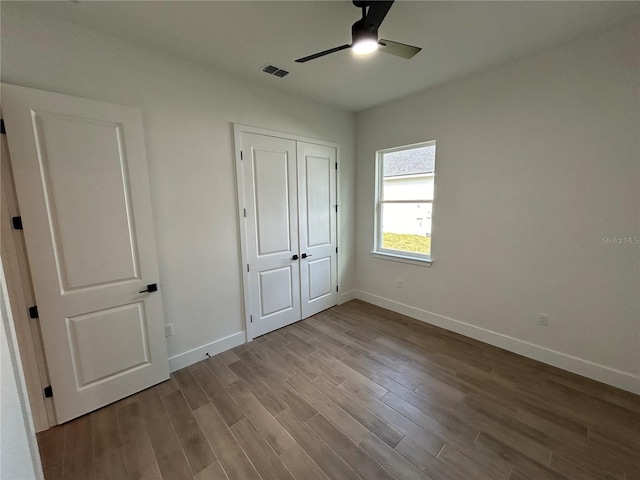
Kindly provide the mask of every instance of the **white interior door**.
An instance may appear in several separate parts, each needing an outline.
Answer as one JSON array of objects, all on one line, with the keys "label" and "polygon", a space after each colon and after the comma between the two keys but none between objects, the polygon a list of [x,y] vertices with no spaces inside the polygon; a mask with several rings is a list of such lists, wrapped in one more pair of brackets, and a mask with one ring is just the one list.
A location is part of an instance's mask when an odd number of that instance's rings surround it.
[{"label": "white interior door", "polygon": [[240,130],[236,135],[241,154],[238,164],[239,198],[243,215],[243,245],[246,252],[247,272],[245,287],[246,305],[250,315],[249,338],[259,336],[305,318],[337,304],[336,159],[336,148],[283,137]]},{"label": "white interior door", "polygon": [[246,217],[246,244],[248,259],[249,298],[252,334],[258,336],[287,325],[300,319],[300,302],[298,225],[296,159],[296,143],[290,140],[242,132],[241,141]]},{"label": "white interior door", "polygon": [[302,318],[306,318],[337,304],[337,282],[336,253],[337,243],[336,220],[336,148],[303,142],[297,142],[298,188],[299,203],[300,272],[301,304]]},{"label": "white interior door", "polygon": [[57,421],[62,423],[167,379],[169,375],[160,292],[139,293],[159,280],[141,115],[137,109],[3,84],[2,104],[17,191],[46,355],[52,384]]}]

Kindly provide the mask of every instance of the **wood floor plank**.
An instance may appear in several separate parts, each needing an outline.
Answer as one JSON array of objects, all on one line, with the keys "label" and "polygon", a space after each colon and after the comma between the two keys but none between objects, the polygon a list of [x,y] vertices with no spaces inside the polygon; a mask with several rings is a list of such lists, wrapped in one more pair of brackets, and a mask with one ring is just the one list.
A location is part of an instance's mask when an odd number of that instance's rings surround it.
[{"label": "wood floor plank", "polygon": [[260,476],[238,443],[221,416],[213,404],[209,403],[193,412],[200,426],[213,448],[229,480],[260,480]]},{"label": "wood floor plank", "polygon": [[584,424],[573,420],[562,415],[556,413],[547,408],[542,408],[530,405],[526,405],[518,410],[517,417],[520,421],[549,435],[554,436],[571,441],[577,441],[578,437],[587,438],[589,428]]},{"label": "wood floor plank", "polygon": [[262,437],[249,420],[245,418],[232,426],[231,429],[236,439],[244,450],[263,480],[294,480],[291,474],[266,441]]},{"label": "wood floor plank", "polygon": [[92,430],[91,419],[89,415],[85,415],[69,422],[64,428],[65,438],[63,477],[64,480],[90,480],[95,478],[95,470],[92,441]]},{"label": "wood floor plank", "polygon": [[168,380],[159,384],[154,387],[158,393],[161,397],[166,395],[172,393],[180,388],[175,380],[173,374]]},{"label": "wood floor plank", "polygon": [[209,399],[200,386],[188,368],[185,368],[174,373],[175,378],[184,396],[192,410],[194,410],[205,404],[209,403]]},{"label": "wood floor plank", "polygon": [[320,392],[314,386],[298,376],[294,376],[286,380],[293,388],[302,395],[321,413],[332,422],[355,443],[359,443],[369,435],[370,431],[354,418]]},{"label": "wood floor plank", "polygon": [[193,413],[185,399],[181,390],[175,392],[164,397],[163,400],[171,422],[176,432],[191,469],[194,474],[200,472],[216,460],[216,458],[202,430],[196,421]]},{"label": "wood floor plank", "polygon": [[[63,463],[46,468],[43,468],[43,473],[46,480],[63,480]],[[123,478],[126,480],[126,476]]]},{"label": "wood floor plank", "polygon": [[321,392],[348,413],[359,422],[393,448],[401,439],[404,435],[385,421],[367,409],[342,390],[321,379],[317,379],[313,383]]},{"label": "wood floor plank", "polygon": [[459,461],[465,457],[457,458],[453,461],[447,462],[440,460],[440,456],[434,457],[422,448],[423,447],[407,437],[406,437],[396,446],[395,450],[402,455],[413,464],[427,474],[428,478],[439,479],[455,479],[459,478],[467,480],[497,480],[487,472],[484,472],[480,467],[469,459],[468,461]]},{"label": "wood floor plank", "polygon": [[[192,479],[192,471],[187,461],[177,434],[172,424],[168,413],[157,389],[149,388],[137,394],[138,402],[146,427],[160,472],[163,479],[173,479],[177,480]],[[172,393],[178,391],[174,389]]]},{"label": "wood floor plank", "polygon": [[221,465],[218,460],[214,462],[194,477],[194,480],[229,480]]},{"label": "wood floor plank", "polygon": [[122,446],[122,442],[120,434],[116,409],[115,405],[110,405],[88,415],[91,421],[93,444],[93,453],[95,460],[100,459],[107,454]]},{"label": "wood floor plank", "polygon": [[298,336],[291,334],[288,329],[283,329],[278,333],[284,338],[288,341],[287,347],[302,358],[305,358],[311,355],[318,350],[315,346],[310,344]]},{"label": "wood floor plank", "polygon": [[235,354],[234,354],[232,350],[228,350],[224,352],[223,352],[218,355],[220,358],[227,366],[240,360],[239,359]]},{"label": "wood floor plank", "polygon": [[37,434],[37,438],[42,466],[44,470],[51,470],[58,465],[62,466],[64,456],[65,436],[65,432],[66,425],[62,425],[56,426]]},{"label": "wood floor plank", "polygon": [[483,448],[492,451],[508,461],[521,472],[535,479],[546,480],[546,479],[553,480],[565,479],[565,476],[552,470],[545,465],[537,462],[533,460],[519,451],[483,432],[476,438],[476,443],[481,449]]},{"label": "wood floor plank", "polygon": [[552,454],[549,466],[553,470],[572,480],[600,480],[603,478],[600,474],[594,473],[571,461],[561,456]]},{"label": "wood floor plank", "polygon": [[422,376],[427,378],[419,381],[425,382],[419,385],[415,390],[418,394],[427,397],[433,390],[448,397],[455,402],[460,402],[465,398],[467,394],[456,388],[435,378],[432,377]]},{"label": "wood floor plank", "polygon": [[247,366],[250,367],[260,364],[261,360],[257,357],[248,349],[246,345],[242,345],[233,349],[234,354]]},{"label": "wood floor plank", "polygon": [[281,357],[263,347],[263,345],[255,342],[250,342],[247,347],[255,356],[261,360],[263,364],[279,374],[280,378],[285,379],[296,374]]},{"label": "wood floor plank", "polygon": [[168,421],[168,414],[165,408],[158,390],[154,388],[149,388],[137,394],[139,404],[142,415],[146,423],[148,424],[159,421]]},{"label": "wood floor plank", "polygon": [[390,391],[389,393],[382,398],[382,401],[422,427],[429,432],[443,439],[447,442],[453,441],[456,444],[470,444],[479,432],[479,429],[475,429],[457,421],[439,416],[433,417],[422,410],[407,402]]},{"label": "wood floor plank", "polygon": [[624,391],[617,389],[612,389],[605,393],[604,400],[618,406],[626,409],[637,414],[640,414],[640,396]]},{"label": "wood floor plank", "polygon": [[448,445],[445,445],[436,458],[450,467],[456,467],[463,466],[466,473],[462,473],[469,478],[473,478],[476,474],[475,472],[479,472],[479,478],[485,478],[489,480],[508,480],[512,469],[510,465],[505,462],[491,461],[488,456],[480,457],[476,455],[469,456]]},{"label": "wood floor plank", "polygon": [[280,458],[297,480],[328,480],[328,477],[324,473],[317,465],[299,445],[295,444],[294,446],[280,456]]},{"label": "wood floor plank", "polygon": [[287,349],[287,345],[278,345],[273,342],[269,342],[262,345],[263,348],[281,358],[289,368],[302,377],[309,381],[318,377],[321,373],[318,369],[309,363],[307,359],[300,358]]},{"label": "wood floor plank", "polygon": [[314,361],[318,361],[320,365],[324,366],[328,370],[336,371],[340,376],[354,384],[356,384],[368,391],[373,396],[380,398],[387,393],[386,389],[355,370],[346,365],[339,360],[322,351],[318,351],[313,355]]},{"label": "wood floor plank", "polygon": [[632,455],[640,451],[640,430],[619,430],[614,434],[610,431],[605,431],[601,430],[596,427],[590,427],[588,430],[587,437],[601,444],[607,445],[615,449],[620,449]]},{"label": "wood floor plank", "polygon": [[388,472],[359,446],[353,442],[321,414],[318,414],[309,421],[307,423],[340,457],[364,479],[382,479],[393,480],[394,477]]},{"label": "wood floor plank", "polygon": [[347,381],[339,387],[348,392],[365,407],[377,415],[406,436],[421,444],[424,449],[434,456],[438,454],[444,445],[444,440],[429,432],[412,421],[368,392],[355,385]]},{"label": "wood floor plank", "polygon": [[258,365],[253,368],[260,377],[268,379],[268,384],[272,391],[302,419],[307,421],[318,413],[316,409],[300,395],[288,384],[282,380],[278,374],[265,365]]},{"label": "wood floor plank", "polygon": [[244,412],[233,399],[218,380],[208,366],[203,364],[200,368],[193,370],[192,374],[196,379],[209,398],[214,404],[225,420],[228,426],[230,426],[245,418]]},{"label": "wood floor plank", "polygon": [[254,395],[245,382],[241,380],[229,386],[228,391],[242,409],[251,422],[275,451],[279,455],[291,448],[295,442],[291,436],[280,424]]},{"label": "wood floor plank", "polygon": [[255,396],[270,413],[274,416],[288,408],[288,407],[262,380],[262,379],[246,365],[240,361],[232,364],[230,367],[237,376],[242,379]]},{"label": "wood floor plank", "polygon": [[555,439],[518,421],[514,413],[502,410],[498,405],[493,404],[487,400],[483,400],[467,398],[464,406],[470,406],[478,418],[478,424],[482,424],[481,429],[495,438],[509,445],[531,459],[544,465],[548,465],[552,447],[556,444]]},{"label": "wood floor plank", "polygon": [[336,351],[326,351],[335,357],[348,367],[357,372],[368,379],[380,370],[387,370],[386,366],[380,362],[374,359],[361,349],[351,345],[347,345],[343,349]]},{"label": "wood floor plank", "polygon": [[349,479],[360,480],[361,477],[338,455],[308,426],[303,422],[291,411],[287,410],[276,417],[281,424],[330,479],[337,480],[347,480]]},{"label": "wood floor plank", "polygon": [[161,475],[157,463],[138,401],[117,408],[119,425],[123,443],[123,448],[127,472],[129,480],[148,479],[161,479]]},{"label": "wood floor plank", "polygon": [[371,456],[375,459],[398,480],[409,480],[428,479],[428,476],[387,444],[371,433],[369,436],[360,443],[360,447],[364,449]]},{"label": "wood floor plank", "polygon": [[206,359],[204,362],[214,374],[218,380],[222,385],[226,386],[238,380],[238,378],[229,368],[222,360],[219,355]]},{"label": "wood floor plank", "polygon": [[[147,427],[158,466],[163,479],[184,480],[191,480],[193,475],[186,458],[177,435],[170,421],[166,418],[147,424]],[[195,470],[193,473],[199,473]]]},{"label": "wood floor plank", "polygon": [[[100,457],[96,457],[95,464],[96,476],[96,480],[127,480],[127,474],[126,465],[123,446],[103,453]],[[45,479],[50,480],[49,476],[45,474]]]},{"label": "wood floor plank", "polygon": [[71,421],[65,426],[64,433],[64,441],[65,445],[64,454],[64,465],[62,477],[66,480],[84,479],[89,480],[95,478],[95,467],[93,458],[91,419],[89,415],[86,415]]}]

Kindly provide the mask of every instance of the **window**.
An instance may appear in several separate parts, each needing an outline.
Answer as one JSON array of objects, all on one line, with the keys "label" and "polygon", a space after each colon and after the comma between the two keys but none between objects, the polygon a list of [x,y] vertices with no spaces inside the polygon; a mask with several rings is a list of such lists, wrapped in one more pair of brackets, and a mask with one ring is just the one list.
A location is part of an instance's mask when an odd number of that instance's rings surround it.
[{"label": "window", "polygon": [[377,151],[377,171],[376,176],[377,184],[376,227],[375,248],[373,253],[397,258],[430,262],[431,256],[432,213],[433,209],[436,143],[434,141]]}]

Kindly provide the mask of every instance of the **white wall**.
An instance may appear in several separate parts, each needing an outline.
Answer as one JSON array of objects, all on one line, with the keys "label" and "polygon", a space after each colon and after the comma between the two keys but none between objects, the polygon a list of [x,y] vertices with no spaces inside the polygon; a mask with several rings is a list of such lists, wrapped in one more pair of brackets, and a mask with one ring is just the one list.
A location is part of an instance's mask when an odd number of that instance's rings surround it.
[{"label": "white wall", "polygon": [[[168,339],[169,355],[174,356],[243,331],[239,241],[234,170],[232,122],[240,123],[340,143],[340,264],[339,279],[342,292],[354,289],[354,186],[355,180],[354,115],[285,93],[286,79],[272,79],[281,89],[259,86],[198,65],[52,18],[25,13],[18,2],[5,2],[2,6],[2,81],[15,84],[137,107],[143,112],[152,196],[159,252],[160,272],[166,322],[174,324],[175,335]],[[204,355],[198,351],[173,362],[174,367]]]},{"label": "white wall", "polygon": [[[638,237],[640,225],[639,62],[639,30],[637,25],[606,32],[357,114],[357,281],[359,297],[504,347],[640,393],[639,243],[606,244],[602,237]],[[373,258],[374,172],[376,150],[433,140],[437,141],[437,168],[432,238],[433,267],[428,268]],[[536,325],[538,311],[550,315],[548,328]],[[396,279],[403,279],[404,289],[396,288]]]},{"label": "white wall", "polygon": [[17,341],[9,307],[4,272],[0,263],[0,444],[0,480],[26,480],[43,478],[31,414],[29,408],[23,372],[17,348]]}]

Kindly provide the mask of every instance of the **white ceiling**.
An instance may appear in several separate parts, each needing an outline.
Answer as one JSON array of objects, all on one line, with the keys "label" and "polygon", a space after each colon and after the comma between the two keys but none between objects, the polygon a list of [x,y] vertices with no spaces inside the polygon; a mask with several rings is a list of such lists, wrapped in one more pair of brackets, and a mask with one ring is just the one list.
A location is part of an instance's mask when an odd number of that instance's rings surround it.
[{"label": "white ceiling", "polygon": [[[380,29],[380,38],[421,46],[422,51],[410,61],[379,52],[366,57],[356,57],[348,50],[303,64],[294,63],[294,59],[350,42],[350,28],[361,13],[348,1],[119,1],[29,2],[24,8],[35,9],[50,15],[191,60],[232,74],[293,92],[352,111],[359,111],[525,55],[591,32],[603,30],[640,16],[640,2],[553,1],[545,2],[511,1],[504,2],[398,1],[393,5]],[[268,62],[291,72],[283,80],[261,72],[260,67]]]}]

